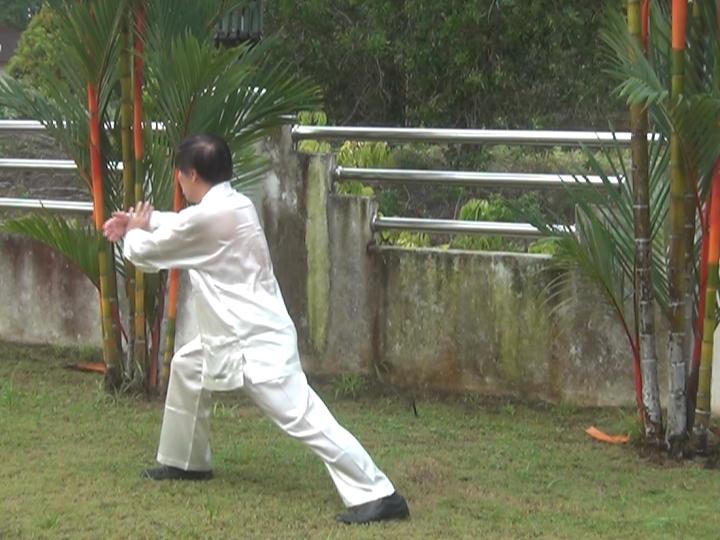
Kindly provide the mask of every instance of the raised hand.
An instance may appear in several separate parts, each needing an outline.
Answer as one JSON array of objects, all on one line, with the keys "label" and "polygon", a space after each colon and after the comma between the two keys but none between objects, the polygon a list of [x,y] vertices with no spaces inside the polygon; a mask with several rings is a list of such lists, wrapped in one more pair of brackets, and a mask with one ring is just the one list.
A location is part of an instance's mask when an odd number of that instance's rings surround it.
[{"label": "raised hand", "polygon": [[127,230],[127,226],[130,219],[130,214],[126,212],[115,212],[112,217],[105,222],[103,226],[103,233],[106,239],[111,242],[116,242],[123,238]]},{"label": "raised hand", "polygon": [[150,203],[144,202],[138,202],[134,209],[131,209],[129,213],[129,220],[126,228],[126,232],[135,229],[149,229],[151,216],[154,209]]}]

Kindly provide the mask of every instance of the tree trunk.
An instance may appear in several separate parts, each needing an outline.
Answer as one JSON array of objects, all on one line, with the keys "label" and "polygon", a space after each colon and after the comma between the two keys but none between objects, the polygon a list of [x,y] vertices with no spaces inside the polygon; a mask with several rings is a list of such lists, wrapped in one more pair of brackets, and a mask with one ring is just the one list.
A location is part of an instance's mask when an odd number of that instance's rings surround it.
[{"label": "tree trunk", "polygon": [[[113,311],[112,292],[110,272],[112,268],[110,247],[106,241],[101,241],[98,255],[100,282],[100,297],[103,339],[103,357],[107,368],[105,382],[106,386],[111,389],[117,389],[122,381],[122,376],[120,362],[120,353],[118,347],[118,329]],[[94,222],[99,235],[105,219],[104,183],[101,147],[98,88],[95,84],[89,83],[87,87],[87,95],[89,112],[91,177],[92,181],[93,211]]]},{"label": "tree trunk", "polygon": [[[134,78],[133,82],[134,114],[133,128],[135,168],[134,197],[135,201],[142,201],[146,198],[144,192],[145,170],[143,159],[144,155],[143,118],[143,78],[144,62],[143,58],[144,48],[144,8],[142,2],[138,2],[135,15],[136,29],[134,48],[135,52],[134,63]],[[145,299],[145,282],[143,272],[136,268],[135,275],[135,309],[134,332],[135,338],[134,357],[136,365],[141,368],[144,382],[149,384],[148,375],[152,378],[151,370],[147,364],[147,349]]]},{"label": "tree trunk", "polygon": [[[683,453],[687,438],[686,364],[685,349],[686,332],[685,323],[686,297],[686,237],[684,228],[686,223],[685,197],[687,185],[680,141],[677,133],[673,131],[671,138],[671,182],[670,191],[671,199],[669,217],[670,222],[669,243],[669,286],[670,330],[668,344],[669,380],[668,413],[666,439],[672,455],[679,455]],[[684,93],[685,50],[687,15],[687,0],[672,0],[672,99],[675,104]]]},{"label": "tree trunk", "polygon": [[[123,23],[121,32],[120,55],[121,85],[121,115],[120,119],[121,127],[122,158],[123,166],[123,209],[128,211],[135,203],[134,189],[135,180],[134,176],[133,145],[131,129],[133,100],[131,44],[130,40],[132,20],[131,16],[128,12]],[[133,380],[135,339],[135,267],[129,261],[125,261],[126,293],[128,300],[129,315],[128,340],[125,373],[128,380]]]},{"label": "tree trunk", "polygon": [[[649,166],[647,133],[648,117],[647,110],[640,105],[633,105],[630,109],[632,136],[631,142],[635,213],[635,268],[638,291],[637,297],[638,301],[640,366],[642,376],[640,409],[642,414],[646,439],[652,442],[661,441],[663,431],[658,379],[655,331],[655,305],[652,275],[652,247],[649,199]],[[627,9],[629,30],[640,46],[646,44],[642,31],[647,27],[644,23],[644,15],[648,13],[645,9],[641,9],[641,0],[629,0]]]},{"label": "tree trunk", "polygon": [[[172,357],[174,353],[175,344],[176,320],[178,302],[179,284],[179,271],[176,269],[171,269],[169,274],[168,303],[167,311],[168,319],[166,330],[166,339],[165,352],[163,364],[163,377],[162,382],[164,391],[166,391],[169,381]],[[181,190],[179,185],[176,181],[174,192],[173,207],[176,212],[180,211],[183,206],[183,200]]]},{"label": "tree trunk", "polygon": [[713,357],[713,342],[717,313],[716,296],[720,282],[718,263],[720,259],[720,160],[714,168],[710,205],[710,213],[709,246],[707,257],[707,283],[705,293],[703,330],[700,360],[698,371],[698,388],[696,402],[694,432],[696,443],[699,449],[705,449],[707,445],[707,437],[710,417],[712,361]]}]

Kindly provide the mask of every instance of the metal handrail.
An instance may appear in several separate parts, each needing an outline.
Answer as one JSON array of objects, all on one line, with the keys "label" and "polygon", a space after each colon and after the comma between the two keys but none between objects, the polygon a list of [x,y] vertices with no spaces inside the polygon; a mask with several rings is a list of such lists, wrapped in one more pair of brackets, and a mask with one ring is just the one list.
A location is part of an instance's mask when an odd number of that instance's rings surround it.
[{"label": "metal handrail", "polygon": [[485,172],[418,170],[352,168],[338,166],[334,171],[334,179],[341,181],[352,180],[366,182],[376,182],[402,184],[414,183],[419,184],[439,184],[457,186],[522,188],[532,189],[537,188],[555,188],[567,186],[609,185],[619,185],[621,180],[613,176],[606,179],[596,175],[585,176],[562,174],[495,173]]},{"label": "metal handrail", "polygon": [[[552,146],[599,146],[619,144],[625,146],[630,144],[631,134],[626,132],[562,131],[532,130],[500,130],[454,129],[407,128],[306,126],[294,125],[291,131],[293,141],[312,140],[355,140],[397,142],[413,142],[459,144],[486,144]],[[660,135],[650,134],[648,139],[657,140]]]},{"label": "metal handrail", "polygon": [[523,223],[495,222],[448,220],[425,219],[393,217],[382,217],[374,216],[371,225],[373,231],[390,230],[401,230],[432,233],[449,234],[475,234],[527,238],[538,238],[542,236],[541,232],[531,224]]},{"label": "metal handrail", "polygon": [[[33,120],[0,120],[0,133],[7,132],[15,133],[16,132],[43,132],[47,130],[41,122]],[[289,123],[297,121],[297,115],[282,115],[281,118]],[[152,128],[156,130],[161,130],[165,128],[162,122],[152,122]],[[111,130],[115,125],[111,121],[110,126]]]},{"label": "metal handrail", "polygon": [[65,212],[91,213],[93,210],[93,202],[70,201],[38,199],[14,198],[0,198],[0,209],[21,210],[41,210]]},{"label": "metal handrail", "polygon": [[71,160],[55,160],[33,159],[0,159],[0,170],[54,170],[77,171],[77,164]]},{"label": "metal handrail", "polygon": [[[71,160],[65,160],[29,159],[0,159],[0,170],[20,170],[29,171],[33,170],[56,171],[78,171],[76,163]],[[114,170],[123,171],[123,162],[111,163],[107,163]]]},{"label": "metal handrail", "polygon": [[40,122],[32,120],[0,120],[0,132],[6,131],[13,132],[26,132],[45,131],[45,127]]}]

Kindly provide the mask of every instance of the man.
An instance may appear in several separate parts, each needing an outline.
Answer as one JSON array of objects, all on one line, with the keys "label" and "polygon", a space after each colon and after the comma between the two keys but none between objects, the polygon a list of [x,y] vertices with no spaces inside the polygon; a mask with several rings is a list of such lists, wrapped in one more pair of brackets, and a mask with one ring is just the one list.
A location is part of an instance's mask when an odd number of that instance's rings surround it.
[{"label": "man", "polygon": [[211,391],[225,391],[240,388],[285,432],[305,444],[321,457],[348,511],[336,517],[343,523],[361,523],[409,517],[408,505],[356,439],[341,427],[308,384],[298,356],[296,329],[288,314],[272,268],[266,240],[251,200],[231,188],[232,160],[228,145],[220,137],[199,134],[182,141],[176,149],[175,173],[186,200],[195,204],[178,213],[154,211],[148,203],[139,203],[132,211],[117,213],[105,223],[104,234],[113,243],[124,238],[123,255],[142,270],[152,272],[172,268],[187,270],[193,287],[192,299],[200,334],[174,353],[157,458],[161,466],[142,473],[151,480],[204,480],[212,478],[209,424]]}]

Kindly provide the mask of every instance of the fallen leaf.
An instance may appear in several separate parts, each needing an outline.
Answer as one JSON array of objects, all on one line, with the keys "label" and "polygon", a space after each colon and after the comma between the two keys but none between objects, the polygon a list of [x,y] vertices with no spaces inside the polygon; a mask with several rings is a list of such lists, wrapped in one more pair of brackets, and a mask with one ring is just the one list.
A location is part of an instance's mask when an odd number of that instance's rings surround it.
[{"label": "fallen leaf", "polygon": [[626,443],[630,441],[630,437],[627,435],[609,435],[600,430],[594,426],[591,426],[584,431],[591,437],[599,441],[604,442],[611,444],[622,444]]},{"label": "fallen leaf", "polygon": [[107,368],[105,363],[101,362],[88,362],[90,363],[70,364],[65,365],[65,369],[71,369],[79,371],[88,372],[100,373],[102,374],[106,373]]}]

